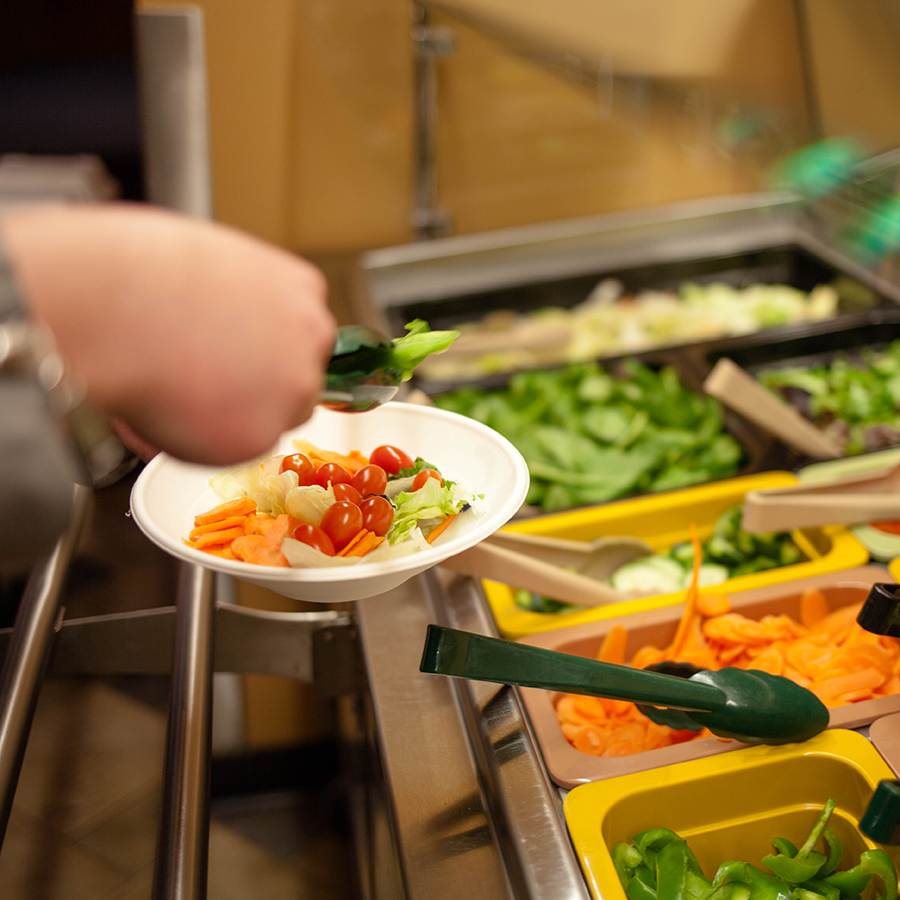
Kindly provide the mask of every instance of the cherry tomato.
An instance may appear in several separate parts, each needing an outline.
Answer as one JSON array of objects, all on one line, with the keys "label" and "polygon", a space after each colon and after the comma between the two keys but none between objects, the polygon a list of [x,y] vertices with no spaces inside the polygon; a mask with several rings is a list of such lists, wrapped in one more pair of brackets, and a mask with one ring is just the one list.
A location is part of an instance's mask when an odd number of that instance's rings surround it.
[{"label": "cherry tomato", "polygon": [[331,539],[320,527],[310,524],[302,523],[295,528],[292,535],[295,539],[311,546],[329,556],[334,556],[336,551],[333,543]]},{"label": "cherry tomato", "polygon": [[321,521],[321,528],[331,539],[336,550],[340,551],[363,527],[363,516],[360,508],[350,501],[337,501],[326,510]]},{"label": "cherry tomato", "polygon": [[389,531],[393,521],[394,513],[393,506],[384,496],[373,495],[364,498],[360,503],[359,507],[362,514],[363,527],[383,537]]},{"label": "cherry tomato", "polygon": [[381,445],[373,450],[369,459],[370,464],[379,466],[387,473],[391,475],[396,475],[400,469],[413,466],[413,460],[402,450],[394,446],[388,445]]},{"label": "cherry tomato", "polygon": [[332,489],[334,494],[335,500],[348,501],[358,505],[361,499],[361,494],[352,484],[342,483],[332,484]]},{"label": "cherry tomato", "polygon": [[343,483],[348,484],[352,483],[352,476],[349,471],[342,466],[336,463],[324,463],[317,470],[315,479],[315,483],[327,489],[329,483],[334,484]]},{"label": "cherry tomato", "polygon": [[416,475],[412,485],[412,491],[416,491],[423,487],[428,479],[433,478],[438,480],[439,484],[443,486],[443,481],[440,474],[435,469],[423,469]]},{"label": "cherry tomato", "polygon": [[298,476],[300,486],[308,486],[316,483],[316,467],[308,457],[301,453],[283,456],[279,471],[283,473],[289,470],[296,472]]},{"label": "cherry tomato", "polygon": [[383,468],[377,465],[369,464],[359,469],[353,477],[352,483],[362,497],[371,494],[382,494],[385,492],[387,483],[387,474]]}]

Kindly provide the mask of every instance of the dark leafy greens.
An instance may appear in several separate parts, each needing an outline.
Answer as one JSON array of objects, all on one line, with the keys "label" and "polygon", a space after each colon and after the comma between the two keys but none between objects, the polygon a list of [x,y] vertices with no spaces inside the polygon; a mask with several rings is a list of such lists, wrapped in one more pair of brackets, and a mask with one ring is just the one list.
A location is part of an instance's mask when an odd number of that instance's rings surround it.
[{"label": "dark leafy greens", "polygon": [[724,428],[719,402],[686,389],[675,370],[668,367],[656,371],[635,360],[628,360],[615,375],[595,363],[575,364],[562,369],[525,371],[514,375],[504,389],[460,388],[434,397],[437,406],[474,418],[506,436],[524,456],[532,478],[527,503],[551,511],[607,501],[642,492],[653,492],[683,487],[735,475],[745,458],[741,446]]},{"label": "dark leafy greens", "polygon": [[787,366],[763,370],[755,375],[758,381],[793,405],[837,442],[850,455],[877,450],[900,444],[900,341],[895,341],[882,350],[863,348],[853,357],[842,353],[829,363],[804,366]]}]

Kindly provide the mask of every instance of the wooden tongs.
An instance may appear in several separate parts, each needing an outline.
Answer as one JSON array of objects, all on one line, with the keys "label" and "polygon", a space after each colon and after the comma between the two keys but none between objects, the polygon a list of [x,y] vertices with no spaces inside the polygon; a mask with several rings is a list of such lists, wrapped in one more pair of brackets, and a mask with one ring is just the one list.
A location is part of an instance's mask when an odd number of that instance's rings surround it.
[{"label": "wooden tongs", "polygon": [[751,490],[744,496],[742,529],[752,533],[767,533],[830,525],[844,524],[849,525],[900,519],[900,463],[876,470],[845,476],[831,480],[796,484],[789,487]]},{"label": "wooden tongs", "polygon": [[597,606],[631,599],[603,582],[620,566],[636,558],[650,554],[654,550],[645,542],[631,537],[610,537],[589,541],[573,541],[500,530],[475,546],[442,562],[440,566],[468,575],[495,581],[582,606]]},{"label": "wooden tongs", "polygon": [[844,456],[841,448],[832,440],[790,405],[776,396],[730,359],[723,357],[716,363],[703,384],[704,391],[796,450],[814,459],[828,460]]}]

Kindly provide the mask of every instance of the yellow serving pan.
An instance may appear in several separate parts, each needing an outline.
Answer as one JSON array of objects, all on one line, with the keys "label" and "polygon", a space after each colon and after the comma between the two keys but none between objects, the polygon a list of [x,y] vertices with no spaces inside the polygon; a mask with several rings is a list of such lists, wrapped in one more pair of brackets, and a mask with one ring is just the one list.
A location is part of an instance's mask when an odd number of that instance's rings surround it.
[{"label": "yellow serving pan", "polygon": [[[629,536],[644,539],[658,552],[664,552],[676,543],[690,540],[690,524],[695,524],[701,542],[710,537],[717,518],[729,508],[741,504],[747,490],[782,487],[797,483],[796,475],[785,471],[770,471],[689,488],[528,519],[506,526],[507,530],[574,540],[588,541],[601,536]],[[869,552],[844,525],[793,531],[792,538],[807,558],[802,562],[748,575],[739,576],[704,590],[723,593],[750,589],[862,565],[869,561]],[[560,613],[540,613],[523,610],[515,604],[515,590],[506,585],[483,580],[485,594],[500,632],[504,637],[515,639],[547,630],[590,622],[683,602],[683,591],[598,607]]]},{"label": "yellow serving pan", "polygon": [[[667,827],[686,839],[707,877],[711,879],[721,861],[740,859],[760,867],[762,857],[771,852],[771,840],[778,835],[801,845],[826,801],[833,797],[837,805],[827,827],[836,832],[844,850],[844,868],[855,863],[862,851],[878,846],[860,833],[858,825],[879,780],[894,778],[892,770],[872,744],[860,733],[836,728],[805,742],[777,747],[759,746],[579,786],[568,793],[564,804],[567,826],[593,897],[597,900],[627,900],[609,854],[612,846],[650,828]],[[882,847],[897,864],[900,859],[900,847]]]}]

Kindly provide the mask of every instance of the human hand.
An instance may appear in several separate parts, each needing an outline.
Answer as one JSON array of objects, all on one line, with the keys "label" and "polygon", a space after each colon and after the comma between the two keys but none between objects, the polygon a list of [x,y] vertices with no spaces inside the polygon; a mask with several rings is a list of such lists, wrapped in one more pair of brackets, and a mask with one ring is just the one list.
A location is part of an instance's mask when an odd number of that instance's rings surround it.
[{"label": "human hand", "polygon": [[31,316],[48,327],[69,370],[85,385],[88,402],[123,422],[144,442],[186,460],[224,466],[267,452],[280,433],[307,420],[317,401],[335,337],[335,322],[327,307],[325,279],[315,267],[290,253],[229,228],[149,207],[118,204],[100,206],[41,206],[10,212],[0,222],[0,232]]}]

